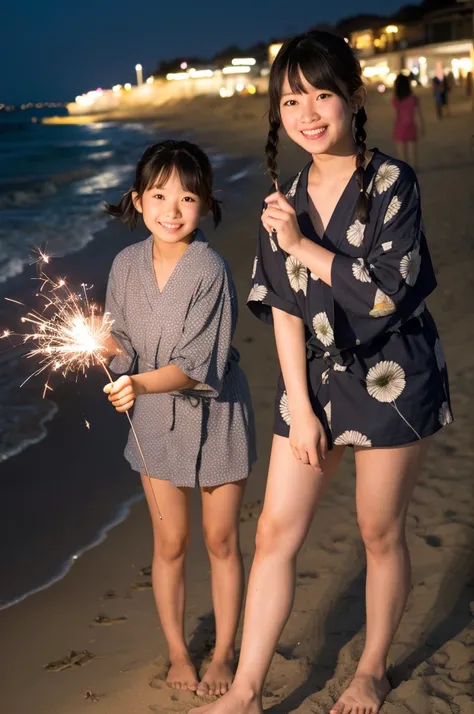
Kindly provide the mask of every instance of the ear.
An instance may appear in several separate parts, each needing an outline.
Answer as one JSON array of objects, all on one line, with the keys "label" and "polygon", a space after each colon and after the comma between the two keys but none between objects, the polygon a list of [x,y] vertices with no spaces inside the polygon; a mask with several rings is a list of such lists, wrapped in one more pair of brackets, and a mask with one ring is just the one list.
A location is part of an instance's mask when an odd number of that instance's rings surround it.
[{"label": "ear", "polygon": [[351,109],[355,115],[360,109],[364,107],[366,100],[367,95],[367,91],[365,86],[361,86],[356,90],[352,96],[351,101]]},{"label": "ear", "polygon": [[142,204],[141,199],[136,191],[132,191],[131,198],[132,196],[132,201],[135,208],[138,212],[142,214],[143,212]]}]

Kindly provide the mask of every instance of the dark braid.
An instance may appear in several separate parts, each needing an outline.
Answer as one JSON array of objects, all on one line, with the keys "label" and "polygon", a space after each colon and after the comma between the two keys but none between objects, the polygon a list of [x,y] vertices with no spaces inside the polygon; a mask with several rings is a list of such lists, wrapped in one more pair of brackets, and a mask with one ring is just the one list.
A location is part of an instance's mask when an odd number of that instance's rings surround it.
[{"label": "dark braid", "polygon": [[355,133],[354,136],[357,147],[356,162],[356,177],[360,191],[356,207],[356,216],[360,223],[365,224],[368,222],[369,208],[369,198],[364,184],[365,172],[366,141],[367,135],[364,126],[367,121],[367,116],[364,108],[362,106],[355,115],[354,124]]},{"label": "dark braid", "polygon": [[276,158],[278,153],[279,135],[279,131],[281,124],[280,118],[270,117],[270,127],[265,148],[268,172],[273,182],[278,181],[278,170]]}]

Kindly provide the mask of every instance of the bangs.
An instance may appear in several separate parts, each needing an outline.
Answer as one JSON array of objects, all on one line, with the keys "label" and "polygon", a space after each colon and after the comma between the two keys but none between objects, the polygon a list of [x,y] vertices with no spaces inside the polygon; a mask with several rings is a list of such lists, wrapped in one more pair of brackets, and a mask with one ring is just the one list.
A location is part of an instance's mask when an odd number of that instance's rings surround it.
[{"label": "bangs", "polygon": [[206,186],[206,182],[200,166],[194,158],[185,151],[168,150],[162,152],[151,161],[147,165],[142,175],[141,188],[141,194],[145,191],[155,187],[162,188],[166,185],[175,170],[178,176],[184,191],[191,193],[199,197],[205,201],[209,199],[209,190]]},{"label": "bangs", "polygon": [[326,53],[319,51],[312,46],[307,48],[303,41],[290,55],[285,67],[282,67],[282,73],[280,89],[280,97],[281,95],[285,73],[287,72],[289,84],[292,92],[298,94],[306,93],[302,80],[302,75],[312,87],[323,90],[327,90],[344,98],[343,92],[336,80],[333,68]]}]

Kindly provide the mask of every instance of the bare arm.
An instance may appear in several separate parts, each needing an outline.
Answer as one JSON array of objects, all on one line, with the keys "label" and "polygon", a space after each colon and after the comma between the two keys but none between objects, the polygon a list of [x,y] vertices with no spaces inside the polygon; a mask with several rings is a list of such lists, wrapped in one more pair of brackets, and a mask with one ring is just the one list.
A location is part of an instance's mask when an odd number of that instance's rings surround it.
[{"label": "bare arm", "polygon": [[297,411],[312,410],[308,390],[306,372],[306,354],[304,325],[301,319],[276,308],[272,308],[275,337],[278,355],[288,397],[290,413],[294,415]]},{"label": "bare arm", "polygon": [[319,277],[326,285],[332,286],[331,274],[333,261],[335,254],[310,240],[304,237],[302,237],[298,244],[293,247],[291,251],[292,255],[296,258],[315,275]]},{"label": "bare arm", "polygon": [[170,364],[162,368],[132,376],[125,375],[119,378],[114,382],[105,386],[104,390],[112,404],[119,412],[126,412],[132,407],[137,396],[140,395],[175,392],[185,389],[192,389],[199,383],[192,379],[181,370],[177,365]]},{"label": "bare arm", "polygon": [[185,374],[177,365],[171,364],[159,369],[139,374],[132,376],[132,382],[136,395],[162,393],[179,391],[185,389],[192,389],[199,383]]},{"label": "bare arm", "polygon": [[289,314],[276,308],[272,308],[275,336],[278,354],[286,389],[291,420],[289,440],[293,452],[296,458],[322,471],[322,462],[327,452],[327,442],[323,426],[314,413],[309,396],[306,369],[306,350],[304,324],[301,318]]}]

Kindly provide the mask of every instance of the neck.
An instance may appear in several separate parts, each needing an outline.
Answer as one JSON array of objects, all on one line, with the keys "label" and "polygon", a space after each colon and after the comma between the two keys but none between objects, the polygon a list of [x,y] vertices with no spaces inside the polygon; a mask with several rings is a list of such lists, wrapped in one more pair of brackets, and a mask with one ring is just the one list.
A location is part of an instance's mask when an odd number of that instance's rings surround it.
[{"label": "neck", "polygon": [[153,236],[153,255],[154,259],[171,262],[179,260],[184,254],[193,240],[193,234],[191,234],[177,243],[168,243],[161,240],[158,236]]},{"label": "neck", "polygon": [[310,172],[313,178],[320,177],[316,180],[345,178],[349,172],[355,171],[355,165],[357,150],[357,144],[351,139],[336,147],[332,150],[330,154],[313,154],[312,159],[313,163]]}]

